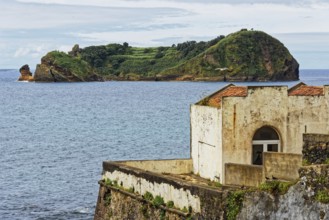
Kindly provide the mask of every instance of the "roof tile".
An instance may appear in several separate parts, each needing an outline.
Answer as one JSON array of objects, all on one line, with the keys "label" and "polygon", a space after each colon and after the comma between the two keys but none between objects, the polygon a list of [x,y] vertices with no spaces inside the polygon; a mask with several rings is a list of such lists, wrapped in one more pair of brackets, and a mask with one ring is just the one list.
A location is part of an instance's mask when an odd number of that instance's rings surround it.
[{"label": "roof tile", "polygon": [[212,95],[213,96],[208,97],[208,103],[206,103],[210,106],[217,107],[221,107],[221,103],[222,97],[243,97],[247,96],[247,87],[239,86],[231,86],[219,92]]},{"label": "roof tile", "polygon": [[299,86],[299,87],[289,91],[288,94],[290,96],[320,96],[324,95],[324,92],[323,87],[313,86],[303,85]]}]

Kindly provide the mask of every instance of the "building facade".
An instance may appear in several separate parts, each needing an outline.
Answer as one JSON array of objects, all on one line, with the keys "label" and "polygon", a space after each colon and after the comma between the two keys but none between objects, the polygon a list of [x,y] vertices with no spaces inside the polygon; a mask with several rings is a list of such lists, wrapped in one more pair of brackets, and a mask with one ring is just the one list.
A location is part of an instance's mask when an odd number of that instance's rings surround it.
[{"label": "building facade", "polygon": [[191,156],[193,163],[193,172],[204,178],[228,184],[225,180],[228,170],[225,166],[229,164],[233,164],[250,165],[256,169],[264,163],[263,152],[276,152],[290,154],[302,154],[303,138],[303,133],[314,133],[329,134],[329,86],[309,86],[303,83],[300,83],[290,89],[286,86],[236,86],[231,84],[214,93],[191,106]]}]

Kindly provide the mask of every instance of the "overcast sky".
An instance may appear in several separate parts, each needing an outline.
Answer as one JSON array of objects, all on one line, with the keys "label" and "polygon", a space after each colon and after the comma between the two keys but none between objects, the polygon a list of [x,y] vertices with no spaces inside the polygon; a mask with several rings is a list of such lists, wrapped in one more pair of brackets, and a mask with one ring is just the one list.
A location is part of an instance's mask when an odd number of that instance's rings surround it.
[{"label": "overcast sky", "polygon": [[329,68],[329,0],[224,0],[70,0],[0,0],[0,52],[0,68],[18,68],[27,62],[33,70],[43,55],[52,50],[69,51],[75,43],[82,47],[93,45],[128,42],[132,46],[151,46],[170,45],[190,40],[210,40],[219,35],[226,35],[244,28],[266,31],[283,42],[300,64],[300,69],[318,68]]}]

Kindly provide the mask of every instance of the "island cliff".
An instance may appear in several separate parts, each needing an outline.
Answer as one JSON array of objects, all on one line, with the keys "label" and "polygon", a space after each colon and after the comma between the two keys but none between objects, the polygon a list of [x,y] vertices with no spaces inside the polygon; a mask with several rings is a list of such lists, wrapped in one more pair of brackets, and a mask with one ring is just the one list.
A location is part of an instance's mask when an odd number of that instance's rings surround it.
[{"label": "island cliff", "polygon": [[62,52],[54,51],[50,52],[41,59],[41,64],[38,64],[34,76],[35,81],[56,81],[58,82],[116,80],[142,80],[165,81],[169,80],[188,81],[276,81],[299,80],[299,65],[284,45],[276,39],[263,32],[243,29],[226,37],[222,35],[214,39],[207,42],[203,42],[189,41],[168,47],[159,47],[143,48],[131,47],[128,43],[118,44],[110,44],[102,46],[93,46],[81,48],[76,44],[68,54]]}]

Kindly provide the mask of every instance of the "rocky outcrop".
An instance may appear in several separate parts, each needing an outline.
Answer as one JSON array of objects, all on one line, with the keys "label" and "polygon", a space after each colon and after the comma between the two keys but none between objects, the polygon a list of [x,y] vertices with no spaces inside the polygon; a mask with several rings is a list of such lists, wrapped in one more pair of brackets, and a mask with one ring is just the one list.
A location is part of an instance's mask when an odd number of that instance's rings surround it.
[{"label": "rocky outcrop", "polygon": [[243,205],[241,210],[237,216],[237,219],[266,219],[270,220],[283,219],[315,219],[313,220],[322,219],[329,220],[329,205],[324,203],[318,202],[311,198],[311,196],[315,192],[307,188],[306,182],[302,181],[291,187],[287,193],[283,195],[274,195],[267,192],[258,191],[251,193],[247,193],[244,198]]},{"label": "rocky outcrop", "polygon": [[54,51],[49,53],[41,59],[41,64],[38,64],[34,75],[34,80],[37,82],[82,82],[99,81],[103,81],[102,77],[94,72],[92,68],[85,62],[78,58],[69,55],[63,52]]},{"label": "rocky outcrop", "polygon": [[30,66],[26,64],[22,66],[19,70],[21,75],[18,80],[21,81],[33,81],[33,77],[29,67]]}]

